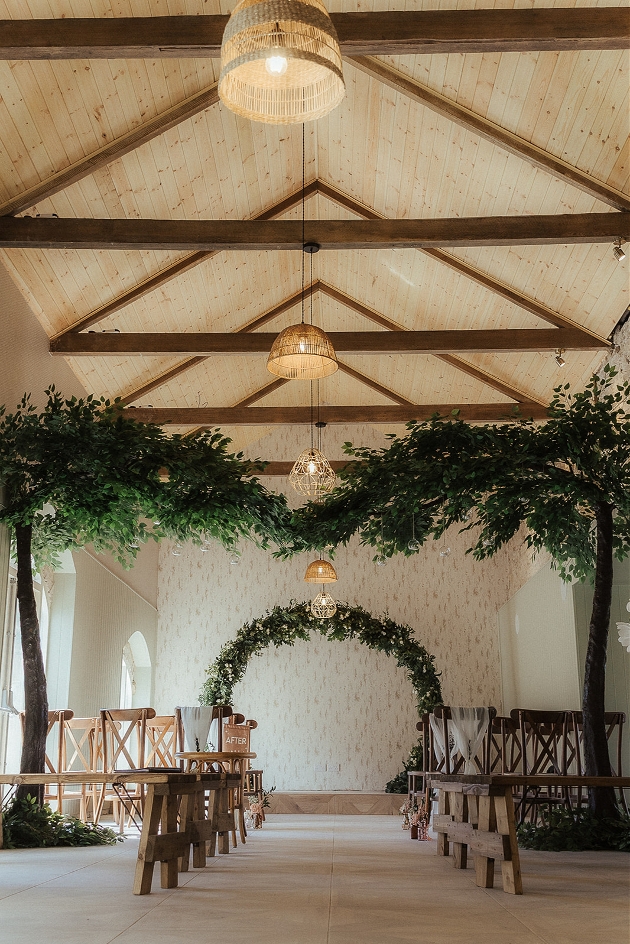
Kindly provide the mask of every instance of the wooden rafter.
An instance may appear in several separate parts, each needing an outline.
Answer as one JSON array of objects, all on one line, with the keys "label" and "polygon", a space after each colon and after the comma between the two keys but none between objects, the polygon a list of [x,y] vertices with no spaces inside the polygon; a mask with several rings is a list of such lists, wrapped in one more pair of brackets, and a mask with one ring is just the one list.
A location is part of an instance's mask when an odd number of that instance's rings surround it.
[{"label": "wooden rafter", "polygon": [[[462,352],[551,351],[561,348],[565,350],[601,350],[605,344],[581,332],[568,329],[507,329],[353,332],[327,332],[337,352],[369,354],[396,353],[445,353]],[[179,354],[202,355],[252,355],[268,353],[277,334],[264,332],[230,333],[214,332],[176,333],[126,333],[74,333],[65,335],[51,342],[50,349],[53,354],[69,356],[172,355]]]},{"label": "wooden rafter", "polygon": [[553,155],[435,91],[412,80],[381,62],[369,57],[359,57],[352,60],[354,66],[398,92],[427,107],[438,114],[451,120],[505,150],[548,172],[618,210],[630,211],[630,198],[622,193]]},{"label": "wooden rafter", "polygon": [[[339,35],[343,55],[413,55],[451,53],[600,49],[628,49],[630,34],[625,8],[606,7],[589,9],[394,11],[367,13],[332,13],[331,17]],[[0,59],[176,58],[219,57],[221,40],[228,16],[202,16],[36,19],[0,21]]]},{"label": "wooden rafter", "polygon": [[[435,356],[457,369],[462,371],[519,403],[535,402],[544,405],[544,401],[523,392],[488,373],[451,354],[435,354]],[[304,292],[317,291],[327,295],[337,302],[355,311],[367,319],[394,331],[406,330],[399,325],[329,285],[318,280]],[[202,355],[188,359],[142,387],[121,398],[123,403],[127,404],[131,403],[189,369],[208,359]],[[346,373],[385,396],[402,405],[412,405],[412,401],[382,385],[340,360],[339,365]],[[278,316],[301,300],[302,291],[279,305],[238,329],[236,334],[251,331]],[[258,390],[233,406],[245,406],[262,399],[280,386],[281,382],[273,382]]]},{"label": "wooden rafter", "polygon": [[[514,418],[516,405],[511,403],[487,404],[428,404],[405,406],[319,406],[320,419],[330,425],[378,424],[399,424],[414,420],[425,420],[437,413],[446,417],[456,413],[460,419],[471,421],[495,422]],[[309,407],[228,407],[224,408],[162,408],[152,409],[136,408],[127,415],[139,421],[156,423],[160,425],[197,426],[311,425],[311,411]],[[547,408],[535,403],[529,403],[522,407],[521,415],[526,418],[543,419],[547,417]]]},{"label": "wooden rafter", "polygon": [[[611,242],[616,238],[630,239],[630,213],[606,213],[455,218],[443,219],[309,220],[306,227],[306,240],[318,243],[322,250],[353,250],[531,245],[588,244]],[[302,222],[298,220],[140,220],[134,219],[20,218],[0,217],[0,248],[81,249],[109,250],[244,251],[303,250]]]}]

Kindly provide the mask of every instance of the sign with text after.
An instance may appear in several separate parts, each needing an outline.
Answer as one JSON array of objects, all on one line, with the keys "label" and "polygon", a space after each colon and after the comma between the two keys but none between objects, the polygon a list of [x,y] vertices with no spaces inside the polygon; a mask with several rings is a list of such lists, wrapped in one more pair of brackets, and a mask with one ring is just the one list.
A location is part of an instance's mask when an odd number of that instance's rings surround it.
[{"label": "sign with text after", "polygon": [[249,752],[250,748],[250,730],[249,725],[224,724],[223,729],[223,752],[244,753]]}]

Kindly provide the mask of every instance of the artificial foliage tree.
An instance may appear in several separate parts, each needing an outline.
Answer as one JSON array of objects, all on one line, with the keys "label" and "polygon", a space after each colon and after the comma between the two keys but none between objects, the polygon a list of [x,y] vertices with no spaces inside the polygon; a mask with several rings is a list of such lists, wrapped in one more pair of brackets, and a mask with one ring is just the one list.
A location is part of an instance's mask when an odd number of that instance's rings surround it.
[{"label": "artificial foliage tree", "polygon": [[[613,368],[605,367],[601,376],[594,376],[583,391],[573,394],[567,385],[556,389],[545,424],[537,424],[517,419],[498,425],[470,425],[459,420],[455,414],[409,425],[405,437],[392,437],[388,448],[377,450],[344,446],[355,461],[343,471],[341,484],[321,503],[310,503],[293,514],[293,545],[282,553],[346,544],[354,534],[385,556],[416,553],[417,547],[410,539],[413,530],[418,543],[440,538],[449,526],[460,524],[471,536],[470,552],[479,560],[489,557],[519,533],[530,550],[548,550],[563,579],[593,579],[594,594],[586,659],[582,702],[585,771],[589,775],[610,777],[611,771],[604,720],[605,667],[613,581],[613,555],[622,560],[630,550],[630,384],[617,385]],[[613,789],[598,787],[590,792],[590,810],[603,818],[617,813]]]},{"label": "artificial foliage tree", "polygon": [[4,487],[4,505],[0,509],[0,518],[12,531],[17,567],[17,593],[24,665],[25,723],[20,772],[44,772],[48,710],[46,684],[32,571],[54,563],[62,551],[92,545],[96,551],[113,553],[123,564],[130,564],[142,543],[167,537],[198,542],[215,539],[232,548],[241,536],[251,537],[264,547],[270,538],[282,545],[287,515],[285,498],[267,492],[253,476],[252,463],[228,452],[229,440],[216,431],[201,431],[189,437],[169,436],[157,425],[138,423],[122,412],[118,403],[92,397],[65,399],[53,387],[46,391],[48,403],[39,413],[26,395],[13,414],[0,407],[0,482]]}]

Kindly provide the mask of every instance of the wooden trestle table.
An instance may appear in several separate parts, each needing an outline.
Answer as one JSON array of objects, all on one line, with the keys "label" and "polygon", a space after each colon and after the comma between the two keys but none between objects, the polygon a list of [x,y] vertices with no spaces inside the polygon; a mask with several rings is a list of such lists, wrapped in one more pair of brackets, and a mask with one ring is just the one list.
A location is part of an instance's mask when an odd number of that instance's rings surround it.
[{"label": "wooden trestle table", "polygon": [[465,870],[467,863],[467,850],[469,846],[475,862],[476,883],[479,887],[492,888],[494,883],[494,861],[501,861],[503,891],[513,894],[522,894],[523,890],[516,831],[513,794],[513,787],[534,788],[605,787],[630,788],[630,777],[602,777],[546,775],[528,776],[515,774],[495,775],[427,774],[427,784],[439,791],[438,812],[433,818],[433,828],[438,834],[437,855],[449,856],[449,842],[453,842],[453,866]]},{"label": "wooden trestle table", "polygon": [[[173,888],[178,886],[178,871],[188,871],[192,847],[194,868],[203,868],[206,863],[206,855],[214,856],[218,836],[220,852],[229,852],[229,829],[234,817],[227,818],[228,794],[240,785],[240,775],[202,770],[189,773],[154,768],[109,772],[80,772],[0,775],[0,849],[2,845],[1,796],[4,784],[11,786],[49,784],[111,784],[124,791],[126,784],[145,784],[147,788],[133,889],[134,895],[150,894],[155,861],[161,862],[161,887]],[[210,797],[206,816],[206,794]]]}]

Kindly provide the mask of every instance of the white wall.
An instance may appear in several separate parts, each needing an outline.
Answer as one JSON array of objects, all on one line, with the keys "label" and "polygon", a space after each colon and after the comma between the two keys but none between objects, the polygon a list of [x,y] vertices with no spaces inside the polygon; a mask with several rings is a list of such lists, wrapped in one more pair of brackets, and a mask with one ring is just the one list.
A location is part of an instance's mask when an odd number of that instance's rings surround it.
[{"label": "white wall", "polygon": [[547,563],[499,610],[503,703],[505,713],[516,707],[545,710],[579,709],[581,704],[575,620],[571,585],[563,582]]}]

